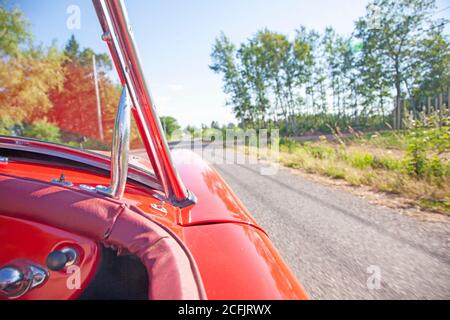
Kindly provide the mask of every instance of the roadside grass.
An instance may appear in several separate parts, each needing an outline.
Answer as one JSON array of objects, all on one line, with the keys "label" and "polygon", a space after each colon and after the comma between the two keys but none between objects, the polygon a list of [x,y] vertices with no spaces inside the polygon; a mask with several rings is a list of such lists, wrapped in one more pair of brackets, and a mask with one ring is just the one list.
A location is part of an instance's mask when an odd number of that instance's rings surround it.
[{"label": "roadside grass", "polygon": [[[446,156],[448,149],[438,154],[432,147],[425,147],[416,153],[412,147],[416,135],[409,132],[402,133],[388,132],[377,134],[363,135],[347,139],[335,139],[332,143],[324,138],[317,142],[298,142],[288,138],[281,138],[279,159],[282,165],[295,169],[301,169],[307,172],[344,180],[353,186],[369,186],[375,190],[400,195],[411,200],[416,205],[421,208],[449,215],[450,211],[450,164]],[[388,152],[394,148],[397,152]]]},{"label": "roadside grass", "polygon": [[358,134],[360,133],[356,133],[354,137],[346,138],[342,140],[348,144],[365,145],[377,148],[387,149],[402,150],[406,150],[408,145],[409,136],[407,131],[400,131],[396,132],[392,131],[381,131],[381,132]]}]

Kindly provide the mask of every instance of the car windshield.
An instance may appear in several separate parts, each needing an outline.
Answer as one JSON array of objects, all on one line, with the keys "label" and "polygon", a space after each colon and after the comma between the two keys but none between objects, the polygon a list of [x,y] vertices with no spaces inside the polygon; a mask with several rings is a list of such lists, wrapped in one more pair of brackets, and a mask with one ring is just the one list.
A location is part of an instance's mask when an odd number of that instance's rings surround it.
[{"label": "car windshield", "polygon": [[[102,31],[91,1],[16,1],[0,2],[0,135],[30,138],[42,141],[61,144],[108,155],[110,151],[115,117],[122,88],[107,47],[101,39]],[[132,119],[131,147],[137,154],[143,146],[135,124]]]}]

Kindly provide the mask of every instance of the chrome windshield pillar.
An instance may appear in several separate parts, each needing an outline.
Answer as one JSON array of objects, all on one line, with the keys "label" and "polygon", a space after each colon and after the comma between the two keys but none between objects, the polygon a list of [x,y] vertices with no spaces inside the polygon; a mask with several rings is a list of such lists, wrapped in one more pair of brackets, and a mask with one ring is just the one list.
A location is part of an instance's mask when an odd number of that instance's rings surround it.
[{"label": "chrome windshield pillar", "polygon": [[111,182],[109,187],[97,186],[97,192],[103,193],[116,199],[120,199],[124,194],[128,173],[128,167],[130,143],[131,125],[131,110],[132,104],[126,84],[123,88],[115,121],[113,136],[111,156],[111,168],[110,172],[111,178]]}]

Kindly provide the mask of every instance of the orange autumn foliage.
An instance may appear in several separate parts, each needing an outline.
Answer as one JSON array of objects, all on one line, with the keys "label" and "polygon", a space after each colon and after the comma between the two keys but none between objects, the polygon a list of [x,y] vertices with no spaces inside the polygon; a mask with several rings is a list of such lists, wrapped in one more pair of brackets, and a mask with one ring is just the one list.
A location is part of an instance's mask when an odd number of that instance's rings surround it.
[{"label": "orange autumn foliage", "polygon": [[[75,135],[98,140],[100,136],[98,128],[97,105],[92,69],[81,65],[75,62],[70,62],[65,67],[65,76],[63,89],[51,91],[49,96],[53,106],[45,116],[62,130]],[[99,73],[99,83],[102,112],[103,127],[105,139],[105,143],[111,143],[111,135],[114,124],[115,112],[120,96],[120,91],[105,74]]]}]

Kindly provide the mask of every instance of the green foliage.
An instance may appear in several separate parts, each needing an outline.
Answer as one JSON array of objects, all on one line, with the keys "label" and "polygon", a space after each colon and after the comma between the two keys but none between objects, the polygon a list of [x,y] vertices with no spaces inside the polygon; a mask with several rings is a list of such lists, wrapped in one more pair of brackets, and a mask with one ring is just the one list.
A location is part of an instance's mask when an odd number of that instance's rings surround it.
[{"label": "green foliage", "polygon": [[7,116],[3,116],[1,117],[0,118],[0,135],[12,135],[14,127],[17,125],[15,121],[9,117]]},{"label": "green foliage", "polygon": [[403,164],[401,160],[398,160],[391,157],[385,156],[380,157],[374,156],[373,161],[371,165],[374,169],[383,169],[393,171],[399,171],[403,168]]},{"label": "green foliage", "polygon": [[48,122],[47,119],[40,119],[42,120],[37,120],[31,124],[25,126],[23,132],[23,136],[40,140],[58,143],[62,142],[61,141],[61,134],[60,130],[57,126],[53,124]]},{"label": "green foliage", "polygon": [[6,8],[5,2],[0,2],[0,56],[12,56],[14,57],[20,54],[20,50],[19,46],[24,43],[30,39],[29,25],[23,14],[20,10],[16,8],[9,11]]},{"label": "green foliage", "polygon": [[233,111],[243,127],[253,126],[262,127],[272,115],[279,113],[283,115],[287,127],[292,131],[293,125],[288,118],[294,114],[300,100],[295,91],[296,87],[305,83],[311,73],[312,60],[311,47],[299,34],[292,43],[285,35],[265,30],[257,32],[247,43],[243,43],[237,48],[223,33],[216,39],[211,56],[212,60],[210,67],[214,72],[223,74],[224,90],[229,96],[228,104],[233,106]]},{"label": "green foliage", "polygon": [[112,62],[107,54],[96,54],[92,49],[88,48],[81,50],[80,45],[73,34],[68,41],[65,47],[64,52],[67,57],[72,62],[76,62],[82,66],[91,68],[92,64],[92,59],[95,55],[97,67],[103,70],[112,70]]},{"label": "green foliage", "polygon": [[427,167],[430,176],[439,177],[450,177],[450,165],[448,162],[446,163],[439,158],[437,155],[431,157],[431,159],[428,159],[428,169]]},{"label": "green foliage", "polygon": [[418,51],[417,57],[420,62],[420,73],[416,81],[417,85],[413,93],[415,97],[431,96],[435,96],[444,92],[450,85],[450,43],[443,34],[444,23],[434,26],[434,28],[429,31],[427,37],[420,41]]},{"label": "green foliage", "polygon": [[65,49],[64,51],[66,55],[69,59],[77,59],[80,53],[80,46],[74,35],[72,34],[65,47]]},{"label": "green foliage", "polygon": [[[356,21],[354,33],[349,36],[338,35],[332,28],[327,28],[323,34],[301,27],[296,30],[295,38],[291,40],[285,35],[265,29],[259,31],[246,41],[237,46],[222,33],[215,41],[211,55],[212,63],[210,67],[214,72],[222,75],[225,93],[229,96],[228,102],[243,128],[258,128],[271,125],[278,127],[282,135],[298,135],[309,131],[329,132],[328,127],[386,129],[393,103],[391,94],[395,92],[396,99],[408,97],[414,98],[446,92],[450,82],[450,44],[443,31],[447,20],[433,18],[433,12],[436,7],[435,0],[371,0],[367,7],[366,14]],[[416,112],[414,104],[411,108]]]},{"label": "green foliage", "polygon": [[407,173],[416,175],[420,177],[424,175],[426,170],[427,161],[426,152],[426,142],[424,137],[419,136],[412,139],[407,149],[408,155],[406,159],[405,158]]},{"label": "green foliage", "polygon": [[374,166],[375,160],[375,158],[373,154],[362,152],[355,152],[350,155],[349,160],[350,164],[354,167],[360,169],[370,168]]},{"label": "green foliage", "polygon": [[366,72],[368,77],[375,76],[379,79],[378,84],[383,83],[395,88],[397,100],[401,97],[403,92],[411,92],[414,80],[419,73],[420,65],[417,61],[420,42],[424,40],[427,34],[424,30],[430,30],[435,27],[435,23],[431,23],[432,12],[435,8],[435,1],[425,0],[372,0],[367,7],[367,14],[356,22],[356,36],[365,43],[363,49],[366,65]]},{"label": "green foliage", "polygon": [[176,119],[170,116],[162,116],[164,117],[160,117],[161,123],[165,133],[168,139],[171,139],[174,132],[180,129],[181,128]]},{"label": "green foliage", "polygon": [[331,165],[332,166],[328,166],[325,170],[325,174],[335,179],[344,179],[346,176],[346,171],[341,168]]},{"label": "green foliage", "polygon": [[405,132],[384,131],[382,132],[378,132],[358,135],[345,139],[346,142],[358,144],[364,144],[375,147],[379,148],[388,149],[393,149],[406,150],[407,146],[407,140]]},{"label": "green foliage", "polygon": [[299,143],[292,139],[291,138],[281,137],[279,143],[281,148],[291,153],[296,149],[299,147]]},{"label": "green foliage", "polygon": [[327,145],[311,145],[305,144],[304,147],[314,158],[323,160],[324,159],[332,159],[335,157],[336,153],[335,149]]},{"label": "green foliage", "polygon": [[445,176],[449,174],[448,169],[449,165],[448,160],[444,161],[440,156],[450,154],[450,115],[437,113],[430,116],[423,116],[421,120],[410,120],[407,124],[409,128],[407,135],[408,144],[407,153],[405,159],[406,169],[408,173],[420,177]]},{"label": "green foliage", "polygon": [[81,143],[81,144],[72,142],[72,145],[78,148],[82,147],[81,148],[86,150],[103,151],[109,151],[111,150],[111,146],[100,141],[93,139],[87,139],[87,140]]},{"label": "green foliage", "polygon": [[420,206],[424,208],[433,210],[437,210],[441,212],[445,212],[450,213],[450,202],[445,200],[424,199],[423,199],[420,202]]},{"label": "green foliage", "polygon": [[325,137],[316,142],[298,142],[293,138],[280,137],[280,162],[290,168],[304,170],[305,172],[323,175],[336,179],[341,179],[354,186],[366,185],[375,190],[401,195],[422,208],[446,214],[450,213],[449,197],[450,193],[450,125],[450,118],[448,113],[442,111],[427,117],[423,116],[420,121],[412,120],[406,122],[407,131],[399,132],[385,132],[366,134],[359,134],[355,137],[329,143]]}]

